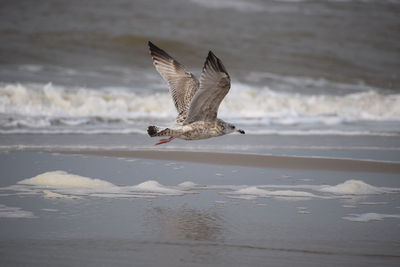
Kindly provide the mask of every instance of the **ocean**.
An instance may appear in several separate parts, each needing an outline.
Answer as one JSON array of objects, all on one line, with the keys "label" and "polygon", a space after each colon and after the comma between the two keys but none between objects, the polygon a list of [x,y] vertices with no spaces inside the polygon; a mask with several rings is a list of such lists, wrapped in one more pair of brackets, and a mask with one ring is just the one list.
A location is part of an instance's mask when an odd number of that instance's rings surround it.
[{"label": "ocean", "polygon": [[153,67],[146,43],[152,41],[172,55],[198,77],[208,51],[212,50],[224,63],[232,79],[231,91],[221,105],[219,117],[238,125],[249,134],[346,135],[399,135],[400,129],[400,45],[399,16],[400,2],[395,0],[301,1],[198,1],[135,1],[121,0],[117,1],[68,1],[2,2],[0,13],[0,32],[2,39],[0,46],[0,134],[105,134],[110,133],[133,134],[145,134],[149,124],[173,125],[176,114],[166,84]]},{"label": "ocean", "polygon": [[[0,266],[222,266],[399,266],[400,192],[400,0],[131,0],[5,1],[0,5]],[[235,134],[195,141],[176,140],[159,146],[154,145],[159,139],[149,137],[146,132],[148,125],[169,126],[174,124],[176,113],[167,85],[154,68],[147,46],[148,40],[165,50],[199,78],[207,53],[211,50],[222,60],[232,80],[230,91],[221,104],[218,117],[246,131],[245,135]]]}]

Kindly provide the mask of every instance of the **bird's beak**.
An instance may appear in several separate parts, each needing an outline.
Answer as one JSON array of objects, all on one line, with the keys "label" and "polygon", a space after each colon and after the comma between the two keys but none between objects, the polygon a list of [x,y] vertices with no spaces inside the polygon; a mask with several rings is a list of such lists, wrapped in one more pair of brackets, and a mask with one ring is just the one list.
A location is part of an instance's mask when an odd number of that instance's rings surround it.
[{"label": "bird's beak", "polygon": [[245,134],[245,131],[241,129],[238,129],[237,132],[239,132],[241,134]]}]

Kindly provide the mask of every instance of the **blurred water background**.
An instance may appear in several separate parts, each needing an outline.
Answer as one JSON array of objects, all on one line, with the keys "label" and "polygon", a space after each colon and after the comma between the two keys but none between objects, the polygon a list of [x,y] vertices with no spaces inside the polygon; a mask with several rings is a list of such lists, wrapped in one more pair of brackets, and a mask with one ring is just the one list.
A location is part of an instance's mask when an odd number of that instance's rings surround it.
[{"label": "blurred water background", "polygon": [[292,0],[229,0],[173,0],[55,1],[0,1],[0,133],[81,133],[88,134],[111,133],[135,133],[144,134],[148,123],[170,124],[176,115],[167,87],[152,65],[147,46],[149,40],[167,51],[199,77],[207,52],[211,50],[223,61],[232,78],[232,89],[221,106],[219,117],[238,124],[250,134],[296,134],[381,135],[398,136],[400,131],[400,0],[328,0],[324,1]]}]

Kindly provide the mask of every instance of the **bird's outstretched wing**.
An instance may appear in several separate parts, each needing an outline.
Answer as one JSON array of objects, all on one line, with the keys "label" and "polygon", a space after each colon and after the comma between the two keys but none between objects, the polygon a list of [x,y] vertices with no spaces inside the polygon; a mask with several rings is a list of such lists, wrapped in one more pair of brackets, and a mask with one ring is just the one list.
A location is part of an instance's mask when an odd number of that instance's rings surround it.
[{"label": "bird's outstretched wing", "polygon": [[148,42],[150,53],[152,57],[154,66],[159,73],[162,77],[169,85],[170,91],[176,108],[178,112],[177,122],[180,123],[186,119],[187,115],[190,105],[192,99],[199,87],[199,81],[193,74],[186,70],[184,66],[178,62],[167,53],[152,43]]},{"label": "bird's outstretched wing", "polygon": [[200,85],[199,89],[194,96],[190,105],[187,119],[185,120],[183,124],[188,124],[197,121],[213,121],[216,119],[219,106],[223,99],[229,91],[230,87],[230,77],[220,59],[219,59],[210,51],[205,62],[200,79]]}]

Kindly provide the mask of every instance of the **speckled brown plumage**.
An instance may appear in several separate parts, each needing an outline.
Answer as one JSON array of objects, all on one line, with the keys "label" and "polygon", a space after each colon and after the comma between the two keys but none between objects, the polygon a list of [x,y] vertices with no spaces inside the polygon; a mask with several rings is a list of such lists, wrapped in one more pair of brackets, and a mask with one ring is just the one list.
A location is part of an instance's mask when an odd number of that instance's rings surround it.
[{"label": "speckled brown plumage", "polygon": [[213,52],[209,51],[200,77],[200,81],[181,64],[171,57],[168,53],[149,42],[150,53],[155,67],[162,77],[168,84],[178,115],[176,120],[178,127],[162,129],[155,126],[149,126],[148,133],[151,137],[158,136],[170,136],[170,139],[161,139],[157,144],[167,143],[176,138],[188,140],[195,140],[202,139],[224,135],[235,131],[244,134],[243,130],[236,130],[234,125],[227,123],[222,120],[217,118],[218,108],[223,99],[229,91],[230,87],[230,77],[220,59],[215,56]]}]

